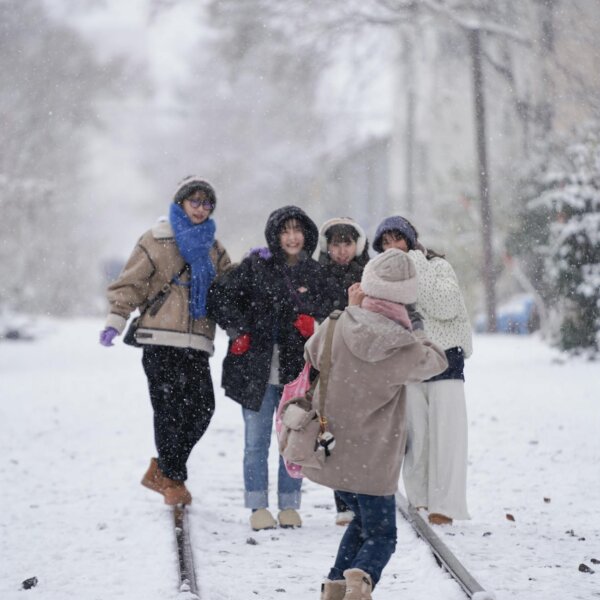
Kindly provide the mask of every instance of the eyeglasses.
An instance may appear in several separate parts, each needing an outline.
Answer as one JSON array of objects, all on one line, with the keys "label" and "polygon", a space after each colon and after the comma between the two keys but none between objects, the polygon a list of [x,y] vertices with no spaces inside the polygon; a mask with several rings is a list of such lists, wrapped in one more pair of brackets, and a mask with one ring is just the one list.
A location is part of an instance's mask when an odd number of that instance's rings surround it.
[{"label": "eyeglasses", "polygon": [[191,207],[195,209],[202,207],[210,211],[214,210],[215,205],[212,201],[205,199],[206,200],[192,199],[187,199]]}]

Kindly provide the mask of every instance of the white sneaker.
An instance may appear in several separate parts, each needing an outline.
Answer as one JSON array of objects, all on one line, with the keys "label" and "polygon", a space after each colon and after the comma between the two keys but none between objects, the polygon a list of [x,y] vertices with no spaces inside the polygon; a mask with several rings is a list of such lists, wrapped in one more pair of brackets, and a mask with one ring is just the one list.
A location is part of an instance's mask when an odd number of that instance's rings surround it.
[{"label": "white sneaker", "polygon": [[278,525],[275,519],[268,509],[264,508],[252,512],[250,519],[251,528],[255,531],[266,529],[273,529]]},{"label": "white sneaker", "polygon": [[335,520],[336,525],[342,526],[346,526],[354,519],[355,515],[352,510],[345,510],[347,511],[337,512]]}]

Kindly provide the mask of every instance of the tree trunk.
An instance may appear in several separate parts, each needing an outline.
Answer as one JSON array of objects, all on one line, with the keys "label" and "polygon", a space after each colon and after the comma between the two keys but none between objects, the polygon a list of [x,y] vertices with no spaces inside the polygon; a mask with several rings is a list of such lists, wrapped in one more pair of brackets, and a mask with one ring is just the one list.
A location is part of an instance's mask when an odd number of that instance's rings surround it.
[{"label": "tree trunk", "polygon": [[470,47],[472,58],[473,89],[478,172],[481,215],[483,252],[482,259],[482,272],[484,284],[487,324],[487,332],[496,332],[495,272],[492,249],[492,214],[489,196],[489,182],[487,158],[485,114],[484,81],[481,60],[481,43],[479,30],[474,29],[469,32]]}]

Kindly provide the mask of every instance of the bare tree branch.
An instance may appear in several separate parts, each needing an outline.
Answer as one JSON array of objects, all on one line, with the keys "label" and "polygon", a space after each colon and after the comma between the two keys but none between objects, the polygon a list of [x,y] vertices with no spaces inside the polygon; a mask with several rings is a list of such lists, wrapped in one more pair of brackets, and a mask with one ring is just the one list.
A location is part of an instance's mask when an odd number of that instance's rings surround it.
[{"label": "bare tree branch", "polygon": [[493,34],[509,38],[514,41],[527,46],[531,45],[530,41],[524,36],[512,30],[497,23],[489,22],[484,21],[477,17],[464,18],[460,16],[457,12],[447,5],[436,0],[418,0],[434,14],[442,15],[459,27],[467,31],[474,30],[478,30],[489,34]]},{"label": "bare tree branch", "polygon": [[488,63],[502,76],[512,85],[515,81],[513,72],[511,68],[496,61],[489,53],[484,51],[482,53],[487,63]]}]

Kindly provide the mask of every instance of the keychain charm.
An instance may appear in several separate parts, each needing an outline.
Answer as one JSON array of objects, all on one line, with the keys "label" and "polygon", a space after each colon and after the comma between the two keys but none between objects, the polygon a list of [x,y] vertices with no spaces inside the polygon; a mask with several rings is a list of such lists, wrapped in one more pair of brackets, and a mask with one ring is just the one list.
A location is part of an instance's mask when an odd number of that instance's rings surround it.
[{"label": "keychain charm", "polygon": [[326,457],[330,456],[331,451],[335,446],[335,439],[332,433],[328,431],[324,431],[319,434],[317,438],[318,444],[324,449]]}]

